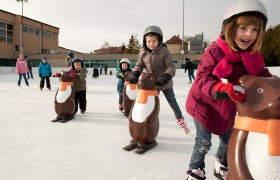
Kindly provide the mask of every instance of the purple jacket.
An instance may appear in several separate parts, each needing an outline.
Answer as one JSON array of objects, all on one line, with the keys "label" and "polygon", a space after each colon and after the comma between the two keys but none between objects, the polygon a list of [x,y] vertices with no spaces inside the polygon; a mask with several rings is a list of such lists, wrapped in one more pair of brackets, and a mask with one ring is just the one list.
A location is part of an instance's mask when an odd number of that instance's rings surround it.
[{"label": "purple jacket", "polygon": [[[203,55],[201,62],[198,67],[196,78],[189,92],[186,103],[186,110],[189,114],[195,118],[211,133],[219,135],[226,133],[229,129],[233,127],[236,114],[236,110],[235,103],[229,99],[223,100],[217,100],[213,99],[212,94],[212,89],[214,85],[220,81],[218,77],[212,74],[213,70],[225,55],[221,49],[216,42],[213,42]],[[237,63],[233,64],[233,71],[227,78],[230,83],[237,84],[238,79],[243,75],[247,75],[248,74],[242,62]],[[259,72],[258,76],[267,77],[272,76],[269,71],[265,67]]]}]

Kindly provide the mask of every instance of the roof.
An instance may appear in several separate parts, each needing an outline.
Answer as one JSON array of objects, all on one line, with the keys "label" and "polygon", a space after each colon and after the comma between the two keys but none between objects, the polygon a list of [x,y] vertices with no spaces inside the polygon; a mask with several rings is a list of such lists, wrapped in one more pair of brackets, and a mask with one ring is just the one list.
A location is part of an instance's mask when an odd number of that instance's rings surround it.
[{"label": "roof", "polygon": [[[25,16],[23,16],[25,18],[39,23],[44,24],[51,27],[58,29],[61,29],[57,27],[49,24],[47,24],[43,22],[33,19],[29,18]],[[10,12],[0,9],[0,11],[5,12],[3,13],[7,13],[15,16],[21,16],[21,15],[14,14]]]},{"label": "roof", "polygon": [[69,52],[71,51],[75,53],[84,54],[81,52],[75,51],[70,49],[59,46],[57,47],[60,49],[62,49]]},{"label": "roof", "polygon": [[122,47],[121,46],[119,47],[114,46],[116,47],[103,48],[95,50],[94,49],[94,53],[104,54],[115,53],[119,53],[120,52]]},{"label": "roof", "polygon": [[170,39],[165,42],[165,44],[182,44],[182,39],[179,38],[179,35],[176,36],[175,34],[174,36],[170,38]]}]

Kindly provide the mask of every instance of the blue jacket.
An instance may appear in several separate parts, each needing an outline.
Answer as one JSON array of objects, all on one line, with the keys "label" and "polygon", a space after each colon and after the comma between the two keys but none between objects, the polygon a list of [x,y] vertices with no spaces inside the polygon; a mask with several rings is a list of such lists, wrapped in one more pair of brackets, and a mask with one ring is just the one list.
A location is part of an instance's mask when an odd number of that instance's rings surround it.
[{"label": "blue jacket", "polygon": [[51,76],[52,72],[52,69],[49,63],[46,62],[46,63],[41,62],[39,66],[38,71],[39,76],[46,77],[47,77]]},{"label": "blue jacket", "polygon": [[126,69],[128,70],[119,69],[116,74],[116,76],[119,80],[118,79],[117,90],[118,92],[122,92],[123,91],[125,80],[124,82],[124,77],[122,77],[118,74],[121,73],[125,74],[125,71],[132,71],[132,69],[130,68]]}]

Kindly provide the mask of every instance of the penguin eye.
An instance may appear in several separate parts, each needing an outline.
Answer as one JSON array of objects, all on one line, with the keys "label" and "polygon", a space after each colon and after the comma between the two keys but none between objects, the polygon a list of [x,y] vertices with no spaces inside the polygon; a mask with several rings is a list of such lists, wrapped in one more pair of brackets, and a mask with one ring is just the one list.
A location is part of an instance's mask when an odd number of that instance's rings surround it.
[{"label": "penguin eye", "polygon": [[257,91],[257,93],[262,94],[264,92],[263,88],[258,88]]}]

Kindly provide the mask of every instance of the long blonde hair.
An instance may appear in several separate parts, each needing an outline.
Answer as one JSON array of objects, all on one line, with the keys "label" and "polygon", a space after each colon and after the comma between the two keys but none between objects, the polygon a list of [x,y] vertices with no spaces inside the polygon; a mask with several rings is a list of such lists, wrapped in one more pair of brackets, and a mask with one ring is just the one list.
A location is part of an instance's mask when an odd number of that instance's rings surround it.
[{"label": "long blonde hair", "polygon": [[226,42],[231,50],[234,50],[235,45],[234,38],[236,34],[237,28],[241,25],[245,26],[248,25],[253,25],[259,28],[258,34],[256,39],[255,41],[249,48],[252,52],[253,53],[257,51],[260,51],[262,44],[265,31],[264,23],[262,18],[261,17],[257,15],[250,14],[248,15],[242,15],[234,18],[228,23],[224,26],[224,29],[223,34]]}]

